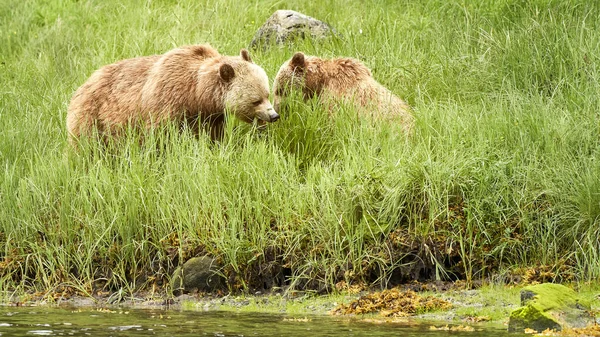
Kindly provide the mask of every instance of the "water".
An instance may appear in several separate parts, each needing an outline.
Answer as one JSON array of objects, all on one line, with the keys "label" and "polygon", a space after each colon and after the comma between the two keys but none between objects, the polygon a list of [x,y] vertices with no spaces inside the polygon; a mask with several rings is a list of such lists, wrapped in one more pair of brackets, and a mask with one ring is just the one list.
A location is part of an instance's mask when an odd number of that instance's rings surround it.
[{"label": "water", "polygon": [[[323,316],[301,317],[267,314],[242,314],[227,312],[211,312],[113,309],[85,309],[0,307],[0,336],[163,336],[342,336],[416,336],[447,337],[449,333],[454,336],[488,336],[497,337],[509,335],[502,326],[475,326],[476,332],[460,332],[434,331],[430,329],[431,323],[412,323],[408,322],[379,324],[366,322],[356,319]],[[519,334],[510,334],[511,337],[520,336]],[[437,327],[445,325],[437,323]]]}]

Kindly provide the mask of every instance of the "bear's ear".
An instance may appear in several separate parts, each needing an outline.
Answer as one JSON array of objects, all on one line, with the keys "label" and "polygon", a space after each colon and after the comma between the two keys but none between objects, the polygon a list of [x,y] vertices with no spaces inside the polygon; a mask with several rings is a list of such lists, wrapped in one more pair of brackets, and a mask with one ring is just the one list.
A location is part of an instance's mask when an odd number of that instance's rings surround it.
[{"label": "bear's ear", "polygon": [[219,74],[222,79],[226,82],[230,81],[234,78],[235,74],[233,67],[229,64],[225,63],[220,66],[219,70]]},{"label": "bear's ear", "polygon": [[298,52],[294,54],[290,62],[290,64],[293,69],[297,69],[302,70],[305,68],[305,56],[302,52]]},{"label": "bear's ear", "polygon": [[240,54],[243,60],[247,61],[248,62],[252,63],[252,60],[249,53],[247,49],[243,48],[242,50],[241,48]]}]

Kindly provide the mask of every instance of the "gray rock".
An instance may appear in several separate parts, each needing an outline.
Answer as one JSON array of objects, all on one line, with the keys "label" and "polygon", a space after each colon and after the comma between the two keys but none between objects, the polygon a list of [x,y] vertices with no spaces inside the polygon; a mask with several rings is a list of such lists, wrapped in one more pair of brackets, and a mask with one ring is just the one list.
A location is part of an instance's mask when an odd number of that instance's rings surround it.
[{"label": "gray rock", "polygon": [[576,292],[569,288],[556,284],[546,283],[537,285],[525,287],[521,292],[521,307],[511,312],[508,330],[511,332],[521,332],[525,329],[531,329],[541,332],[547,329],[552,329],[560,332],[564,327],[573,328],[583,328],[593,323],[594,321],[589,312],[590,308],[590,304],[589,300],[579,298]]},{"label": "gray rock", "polygon": [[532,291],[527,289],[528,288],[525,288],[521,290],[520,295],[521,302],[521,306],[525,306],[528,302],[534,298],[536,294]]},{"label": "gray rock", "polygon": [[277,10],[258,30],[250,44],[250,49],[255,49],[260,48],[265,49],[273,44],[280,45],[298,38],[302,39],[309,38],[317,40],[333,36],[339,36],[336,30],[326,23],[295,11],[289,10]]},{"label": "gray rock", "polygon": [[176,269],[171,278],[171,286],[174,293],[203,292],[211,293],[220,290],[226,290],[226,282],[224,278],[219,272],[221,267],[213,257],[206,256],[192,258],[185,262],[183,266]]}]

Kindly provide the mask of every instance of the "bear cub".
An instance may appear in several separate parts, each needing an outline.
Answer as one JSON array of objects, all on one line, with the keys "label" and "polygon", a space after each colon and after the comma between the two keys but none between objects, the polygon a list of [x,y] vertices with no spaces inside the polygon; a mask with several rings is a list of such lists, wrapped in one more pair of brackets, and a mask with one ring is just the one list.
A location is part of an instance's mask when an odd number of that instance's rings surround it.
[{"label": "bear cub", "polygon": [[386,120],[398,120],[406,133],[410,133],[413,123],[413,117],[407,104],[374,79],[369,68],[357,59],[346,58],[323,59],[318,57],[305,55],[301,52],[296,52],[292,58],[284,63],[277,74],[274,83],[274,100],[275,108],[278,112],[280,106],[290,94],[291,90],[299,90],[306,101],[315,97],[322,103],[329,107],[331,111],[336,102],[348,102],[354,105],[361,115]]}]

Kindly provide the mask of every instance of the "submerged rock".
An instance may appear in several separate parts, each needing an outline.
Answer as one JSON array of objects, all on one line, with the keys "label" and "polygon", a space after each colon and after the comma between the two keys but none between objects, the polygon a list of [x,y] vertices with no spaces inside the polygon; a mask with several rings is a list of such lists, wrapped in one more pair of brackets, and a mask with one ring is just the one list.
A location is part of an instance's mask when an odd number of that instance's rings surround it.
[{"label": "submerged rock", "polygon": [[326,23],[298,12],[290,10],[277,10],[258,30],[250,44],[250,48],[255,49],[260,47],[264,49],[272,44],[280,45],[297,38],[310,38],[315,40],[333,36],[339,36],[336,30]]},{"label": "submerged rock", "polygon": [[547,329],[551,329],[559,331],[566,327],[569,328],[583,328],[594,322],[590,312],[590,304],[588,300],[580,299],[575,291],[567,287],[556,284],[546,283],[537,285],[525,287],[521,292],[521,307],[513,311],[510,316],[508,331],[513,332],[521,332],[525,329],[531,329],[541,332]]},{"label": "submerged rock", "polygon": [[221,267],[213,257],[206,256],[192,258],[185,262],[183,266],[176,269],[171,279],[171,286],[174,293],[203,292],[211,293],[219,290],[223,290],[227,287],[224,277],[219,273]]}]

